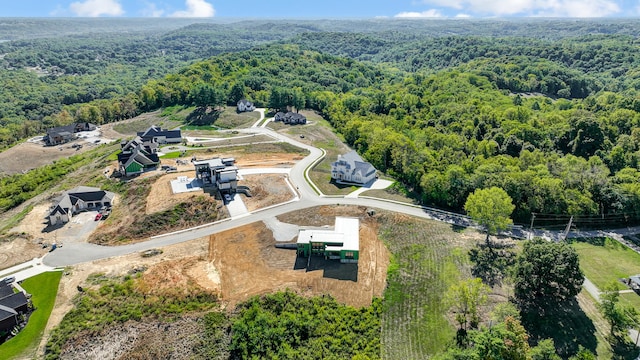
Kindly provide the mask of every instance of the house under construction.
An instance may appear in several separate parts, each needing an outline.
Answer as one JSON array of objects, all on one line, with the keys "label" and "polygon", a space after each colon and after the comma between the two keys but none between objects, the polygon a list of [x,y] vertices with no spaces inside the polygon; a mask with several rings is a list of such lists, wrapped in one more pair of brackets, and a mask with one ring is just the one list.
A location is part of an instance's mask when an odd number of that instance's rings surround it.
[{"label": "house under construction", "polygon": [[326,258],[331,259],[340,259],[340,263],[357,263],[359,258],[359,218],[336,217],[335,221],[335,225],[333,230],[320,229],[316,230],[300,230],[297,241],[297,252],[299,256],[322,255]]},{"label": "house under construction", "polygon": [[206,160],[193,161],[196,172],[196,178],[201,181],[203,189],[218,191],[222,194],[231,194],[237,192],[238,169],[235,165],[235,158],[214,158]]}]

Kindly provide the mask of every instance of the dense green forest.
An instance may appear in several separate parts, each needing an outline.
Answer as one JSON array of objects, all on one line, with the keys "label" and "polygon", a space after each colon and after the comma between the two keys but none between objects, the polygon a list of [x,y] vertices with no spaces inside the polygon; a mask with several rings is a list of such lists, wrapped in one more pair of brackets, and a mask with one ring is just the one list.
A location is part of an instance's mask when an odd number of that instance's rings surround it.
[{"label": "dense green forest", "polygon": [[100,99],[119,99],[120,106],[101,115],[103,121],[119,120],[138,114],[139,88],[150,80],[161,79],[194,61],[229,52],[244,51],[259,45],[276,42],[297,44],[302,48],[357,60],[384,64],[410,72],[431,73],[457,66],[470,65],[469,69],[481,71],[501,88],[517,92],[539,92],[553,97],[583,98],[599,90],[621,91],[638,86],[635,72],[637,39],[640,29],[638,22],[633,20],[570,21],[536,19],[525,21],[448,20],[434,21],[387,20],[326,20],[232,21],[172,19],[160,22],[149,19],[1,19],[0,38],[8,41],[0,42],[0,80],[4,85],[0,92],[0,148],[42,132],[46,128],[82,119],[85,113],[78,109],[81,104]]},{"label": "dense green forest", "polygon": [[[639,220],[640,175],[638,71],[637,21],[588,22],[532,21],[525,23],[504,22],[328,21],[314,22],[240,22],[232,24],[194,24],[160,34],[139,32],[121,39],[118,34],[104,33],[97,35],[14,41],[0,44],[4,67],[0,72],[4,86],[0,94],[0,143],[9,144],[54,125],[85,120],[99,124],[124,119],[148,110],[177,105],[206,107],[231,104],[246,96],[260,106],[280,109],[289,106],[319,110],[345,139],[379,169],[396,177],[425,204],[461,211],[467,195],[476,188],[499,186],[507,191],[516,205],[514,221],[527,224],[532,214],[577,215],[580,225],[620,224]],[[36,66],[47,73],[43,77],[23,68]],[[272,43],[282,38],[297,45]],[[186,66],[192,60],[217,55]],[[546,28],[558,30],[552,36]]]}]

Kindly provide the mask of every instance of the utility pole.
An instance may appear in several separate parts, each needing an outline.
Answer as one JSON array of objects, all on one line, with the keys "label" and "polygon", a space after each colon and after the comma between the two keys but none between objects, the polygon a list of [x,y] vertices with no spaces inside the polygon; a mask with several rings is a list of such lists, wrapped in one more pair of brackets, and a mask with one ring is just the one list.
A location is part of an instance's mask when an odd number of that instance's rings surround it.
[{"label": "utility pole", "polygon": [[570,218],[569,222],[564,232],[563,241],[566,241],[567,237],[571,227],[573,219],[573,214]]},{"label": "utility pole", "polygon": [[535,213],[532,213],[530,226],[529,233],[529,239],[530,241],[533,237],[533,233],[532,231],[535,217]]}]

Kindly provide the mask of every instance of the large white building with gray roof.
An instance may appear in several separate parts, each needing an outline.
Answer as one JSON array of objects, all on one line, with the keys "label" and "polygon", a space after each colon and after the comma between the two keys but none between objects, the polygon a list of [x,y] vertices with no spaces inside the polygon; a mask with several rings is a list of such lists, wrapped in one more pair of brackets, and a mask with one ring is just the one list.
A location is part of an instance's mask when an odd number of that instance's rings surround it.
[{"label": "large white building with gray roof", "polygon": [[370,163],[366,162],[359,156],[355,150],[343,155],[338,155],[337,161],[333,162],[331,165],[331,177],[339,182],[354,183],[363,185],[375,180],[376,176],[376,170]]}]

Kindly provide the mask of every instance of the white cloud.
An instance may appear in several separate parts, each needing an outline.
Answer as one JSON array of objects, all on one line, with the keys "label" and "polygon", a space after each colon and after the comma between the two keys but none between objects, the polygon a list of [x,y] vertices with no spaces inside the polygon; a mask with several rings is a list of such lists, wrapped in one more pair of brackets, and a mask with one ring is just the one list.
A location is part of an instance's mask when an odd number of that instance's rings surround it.
[{"label": "white cloud", "polygon": [[468,14],[462,13],[460,13],[455,15],[455,18],[459,18],[463,19],[465,18],[469,18],[472,17]]},{"label": "white cloud", "polygon": [[119,16],[124,14],[124,10],[118,0],[86,0],[82,2],[75,2],[70,4],[70,9],[76,16],[85,17],[96,17],[104,15],[113,16]]},{"label": "white cloud", "polygon": [[155,3],[151,3],[145,2],[145,7],[140,10],[140,14],[144,17],[159,17],[163,15],[164,14],[164,10],[160,9],[158,9]]},{"label": "white cloud", "polygon": [[209,3],[204,0],[187,0],[185,1],[187,9],[180,11],[176,11],[169,16],[176,17],[213,17],[215,14],[215,10],[212,4]]},{"label": "white cloud", "polygon": [[527,16],[570,17],[605,17],[621,12],[618,0],[422,0],[422,3],[431,6],[436,6],[450,8],[483,15],[496,16],[522,15]]},{"label": "white cloud", "polygon": [[399,18],[439,18],[443,17],[442,13],[439,10],[435,9],[430,9],[430,10],[419,12],[402,12],[395,15],[394,17]]}]

